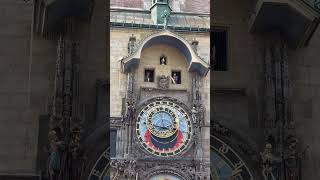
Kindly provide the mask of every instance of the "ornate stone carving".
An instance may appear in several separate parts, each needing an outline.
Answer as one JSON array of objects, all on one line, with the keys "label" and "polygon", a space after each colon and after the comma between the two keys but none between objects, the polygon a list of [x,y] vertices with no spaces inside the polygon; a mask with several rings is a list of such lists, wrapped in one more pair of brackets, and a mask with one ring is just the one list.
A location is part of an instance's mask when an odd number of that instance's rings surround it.
[{"label": "ornate stone carving", "polygon": [[[83,122],[80,113],[79,86],[79,62],[80,58],[79,47],[79,43],[71,39],[67,36],[61,36],[58,41],[57,48],[56,73],[55,78],[55,83],[51,113],[50,114],[50,131],[48,139],[49,141],[51,151],[49,157],[48,171],[51,178],[57,178],[54,172],[59,168],[59,179],[63,179],[78,178],[80,175],[82,164],[81,140],[83,131],[82,124]],[[65,151],[58,150],[62,148],[62,144],[63,144]]]},{"label": "ornate stone carving", "polygon": [[[295,137],[295,132],[294,123],[289,118],[290,111],[289,107],[290,89],[288,66],[287,44],[286,44],[279,34],[275,33],[270,37],[266,41],[264,52],[264,68],[265,73],[264,94],[264,109],[263,116],[264,114],[265,135],[268,143],[272,144],[274,147],[274,151],[279,154],[284,154],[280,162],[281,165],[273,175],[282,174],[272,178],[279,179],[299,180],[299,156],[297,152],[297,145],[298,141]],[[264,168],[265,176],[269,172],[271,167],[266,166]]]},{"label": "ornate stone carving", "polygon": [[128,47],[128,54],[132,54],[135,50],[136,41],[136,37],[132,34],[133,35],[129,38]]},{"label": "ornate stone carving", "polygon": [[276,175],[275,177],[274,173],[276,170],[275,168],[278,162],[279,163],[281,161],[280,158],[275,157],[272,152],[272,145],[268,143],[269,144],[266,144],[264,151],[260,153],[262,161],[262,173],[263,175],[266,180],[277,180]]},{"label": "ornate stone carving", "polygon": [[193,39],[191,43],[192,47],[193,48],[196,53],[198,49],[198,47],[199,41],[195,39]]},{"label": "ornate stone carving", "polygon": [[62,169],[63,153],[64,153],[65,145],[63,141],[59,139],[56,131],[55,130],[51,130],[48,135],[49,142],[50,148],[50,154],[48,158],[48,171],[49,179],[52,180],[57,180],[61,178],[59,176]]},{"label": "ornate stone carving", "polygon": [[217,136],[230,137],[231,135],[231,130],[227,128],[222,125],[217,121],[215,121],[213,122],[211,127],[213,132],[217,134],[219,135]]},{"label": "ornate stone carving", "polygon": [[193,105],[192,110],[192,114],[193,124],[197,125],[198,121],[198,113],[199,113],[197,109],[196,105]]},{"label": "ornate stone carving", "polygon": [[137,169],[136,160],[112,160],[110,164],[110,166],[116,170],[116,172],[111,179],[127,179],[125,180],[137,179],[138,174],[137,173]]},{"label": "ornate stone carving", "polygon": [[170,76],[161,75],[160,77],[159,75],[158,81],[158,85],[160,89],[164,89],[164,90],[169,88],[170,80]]}]

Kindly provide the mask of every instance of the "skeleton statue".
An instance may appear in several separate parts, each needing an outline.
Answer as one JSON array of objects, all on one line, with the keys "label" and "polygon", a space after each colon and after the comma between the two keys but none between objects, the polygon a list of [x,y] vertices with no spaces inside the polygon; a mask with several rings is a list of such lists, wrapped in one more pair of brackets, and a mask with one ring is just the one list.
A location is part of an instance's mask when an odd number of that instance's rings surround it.
[{"label": "skeleton statue", "polygon": [[269,143],[267,143],[263,152],[260,153],[262,161],[262,173],[265,179],[270,180],[276,180],[276,179],[273,173],[274,169],[275,163],[279,163],[281,160],[273,155],[272,152],[272,145]]},{"label": "skeleton statue", "polygon": [[50,154],[48,160],[48,171],[49,179],[52,180],[58,180],[61,169],[61,159],[64,148],[64,142],[60,140],[59,139],[55,130],[51,130],[48,135],[48,137],[50,145]]},{"label": "skeleton statue", "polygon": [[192,109],[191,113],[192,111],[192,116],[193,124],[197,124],[198,120],[198,111],[196,105],[193,105]]}]

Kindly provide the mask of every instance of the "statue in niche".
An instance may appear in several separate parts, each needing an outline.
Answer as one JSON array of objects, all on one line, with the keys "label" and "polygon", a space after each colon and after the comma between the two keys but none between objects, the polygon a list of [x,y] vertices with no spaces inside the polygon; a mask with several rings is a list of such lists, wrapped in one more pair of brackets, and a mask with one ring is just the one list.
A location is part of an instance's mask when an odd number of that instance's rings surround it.
[{"label": "statue in niche", "polygon": [[167,60],[165,56],[161,56],[160,59],[160,65],[167,65]]}]

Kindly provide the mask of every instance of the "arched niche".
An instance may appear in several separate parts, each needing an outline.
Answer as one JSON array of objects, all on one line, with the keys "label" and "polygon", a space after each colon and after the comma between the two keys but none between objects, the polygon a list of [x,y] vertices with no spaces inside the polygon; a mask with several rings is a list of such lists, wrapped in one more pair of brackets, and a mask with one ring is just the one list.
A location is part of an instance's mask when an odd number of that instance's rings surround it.
[{"label": "arched niche", "polygon": [[191,72],[196,72],[200,74],[201,76],[205,76],[208,73],[209,69],[209,64],[201,58],[197,54],[192,47],[185,39],[178,35],[168,30],[164,30],[162,31],[154,34],[146,38],[141,42],[136,50],[131,54],[121,60],[122,66],[122,70],[123,72],[127,72],[134,68],[135,68],[139,65],[142,51],[147,48],[157,44],[164,44],[177,48],[184,55],[188,65],[188,71]]}]

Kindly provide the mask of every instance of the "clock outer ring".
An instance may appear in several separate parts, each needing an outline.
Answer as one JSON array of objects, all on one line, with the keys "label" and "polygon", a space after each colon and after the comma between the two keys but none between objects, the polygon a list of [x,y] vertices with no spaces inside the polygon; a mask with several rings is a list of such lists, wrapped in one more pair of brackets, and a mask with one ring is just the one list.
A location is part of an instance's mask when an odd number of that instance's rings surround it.
[{"label": "clock outer ring", "polygon": [[[140,107],[137,112],[138,112],[136,116],[137,117],[136,122],[136,127],[135,125],[136,130],[136,134],[135,139],[136,137],[138,142],[139,140],[140,148],[145,152],[147,152],[155,156],[162,157],[162,158],[169,157],[178,156],[183,154],[188,151],[191,147],[193,142],[193,133],[194,133],[192,121],[190,118],[191,112],[189,108],[184,104],[174,99],[174,100],[175,101],[169,100],[173,98],[170,98],[162,100],[159,100],[155,98],[155,99],[147,101],[142,104],[140,104]],[[160,102],[160,104],[158,105],[163,105],[161,102],[167,102],[171,108],[177,108],[173,105],[177,105],[181,110],[182,108],[182,112],[179,110],[182,113],[186,115],[188,123],[188,125],[190,129],[188,139],[185,141],[189,141],[187,143],[183,142],[185,143],[183,148],[179,147],[180,152],[176,153],[172,155],[168,155],[170,153],[165,153],[166,155],[160,155],[163,153],[155,152],[150,148],[146,145],[146,143],[142,141],[140,130],[137,128],[137,124],[140,122],[139,119],[142,112],[142,111],[147,110],[147,111],[151,109],[151,108],[146,107],[151,104],[158,103],[156,102]]]}]

